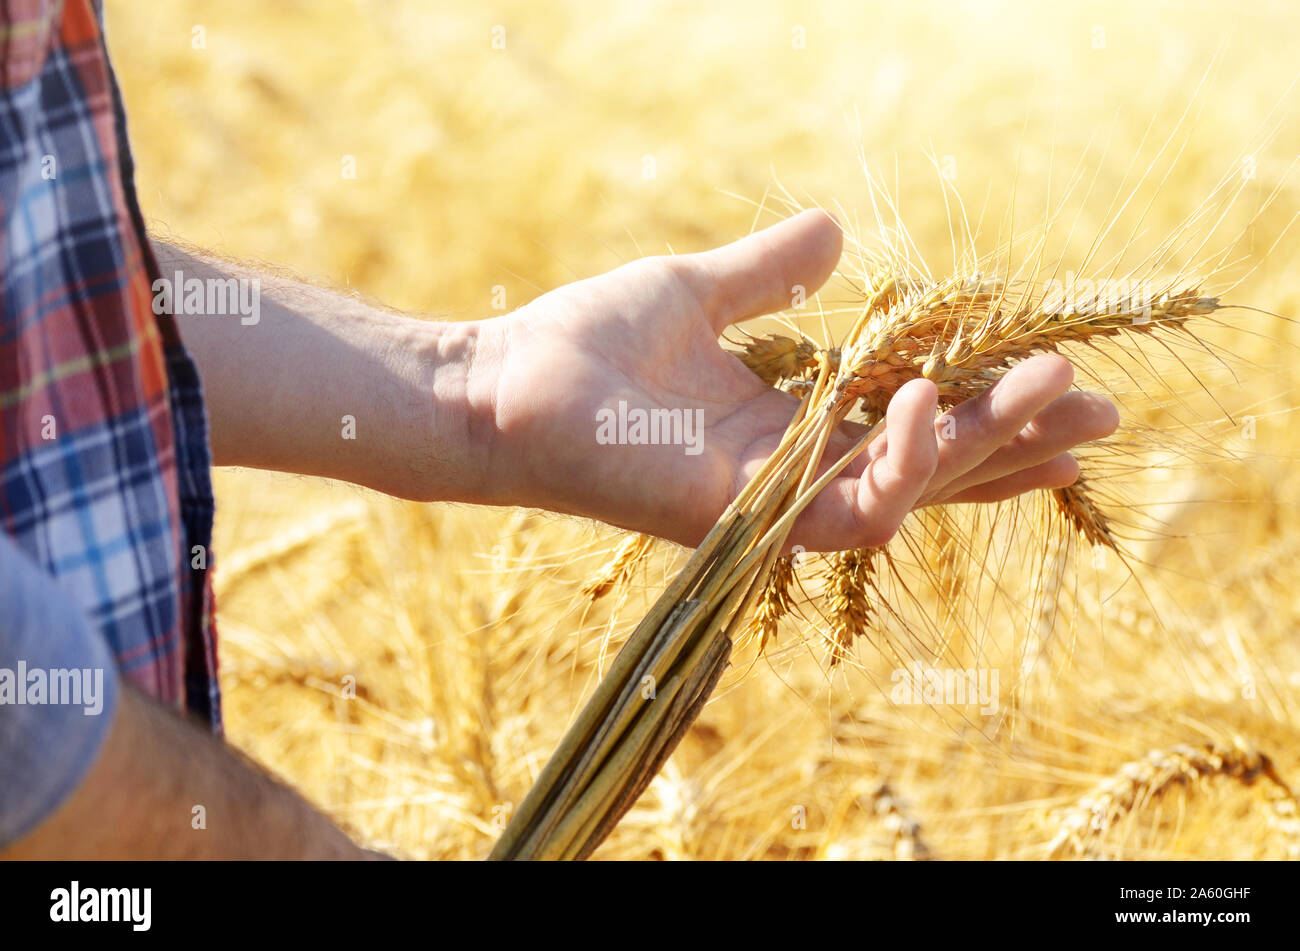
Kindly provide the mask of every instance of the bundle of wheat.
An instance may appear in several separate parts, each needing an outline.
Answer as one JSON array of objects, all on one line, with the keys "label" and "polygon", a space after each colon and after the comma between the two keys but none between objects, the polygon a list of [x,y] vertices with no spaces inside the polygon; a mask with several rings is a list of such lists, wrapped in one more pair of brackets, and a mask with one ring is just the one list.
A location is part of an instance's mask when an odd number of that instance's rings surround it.
[{"label": "bundle of wheat", "polygon": [[[1037,353],[1099,349],[1124,337],[1188,334],[1187,321],[1217,312],[1219,299],[1201,293],[1200,282],[1178,278],[1134,296],[1131,282],[1089,282],[1087,293],[1064,300],[1038,281],[988,275],[1006,261],[986,259],[981,268],[936,281],[879,260],[863,272],[863,298],[848,333],[834,345],[781,335],[751,336],[736,356],[766,383],[794,394],[800,400],[780,444],[727,510],[635,630],[534,785],[493,852],[493,858],[581,858],[589,855],[650,782],[712,692],[740,635],[753,631],[765,645],[790,609],[794,568],[787,554],[792,526],[805,507],[867,447],[881,429],[888,400],[905,382],[922,377],[937,384],[941,411],[981,394],[1017,363]],[[826,578],[832,665],[843,659],[877,614],[877,574],[888,552],[866,549],[833,555]],[[1061,523],[1091,544],[1118,547],[1086,480],[1054,494]],[[645,555],[647,541],[634,539],[621,546],[607,574],[588,587],[594,597],[609,591]],[[861,411],[867,428],[838,459],[828,458],[832,436]],[[1112,360],[1135,359],[1119,346],[1108,352]]]}]

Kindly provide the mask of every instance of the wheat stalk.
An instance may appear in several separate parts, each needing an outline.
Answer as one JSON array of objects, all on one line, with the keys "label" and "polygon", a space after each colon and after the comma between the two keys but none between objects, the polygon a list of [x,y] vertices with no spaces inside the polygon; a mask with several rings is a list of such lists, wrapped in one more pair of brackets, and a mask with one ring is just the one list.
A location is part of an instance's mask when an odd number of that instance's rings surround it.
[{"label": "wheat stalk", "polygon": [[[1170,285],[1153,301],[1109,299],[1103,291],[1063,308],[1049,304],[1040,288],[973,273],[935,281],[899,277],[886,270],[873,274],[851,330],[837,345],[819,348],[807,340],[778,335],[750,338],[738,358],[766,383],[797,394],[799,402],[780,444],[730,506],[635,630],[548,762],[493,851],[492,858],[581,858],[589,855],[646,786],[703,705],[721,675],[739,633],[757,630],[763,645],[775,634],[777,622],[789,609],[790,565],[782,560],[798,514],[878,435],[889,399],[905,382],[922,377],[935,382],[944,409],[980,394],[1018,362],[1034,354],[1080,346],[1095,347],[1125,335],[1146,336],[1162,330],[1184,331],[1186,321],[1218,310],[1218,299],[1201,295],[1198,282]],[[858,550],[833,557],[829,577],[832,665],[840,662],[871,622],[876,551]],[[1104,518],[1082,488],[1057,498],[1065,520],[1090,541],[1114,542]],[[826,460],[832,434],[859,408],[872,427],[836,460]],[[628,542],[591,590],[603,592],[628,575],[623,566],[637,546]],[[746,621],[757,605],[755,624]]]},{"label": "wheat stalk", "polygon": [[1056,857],[1071,851],[1079,857],[1095,857],[1099,840],[1125,817],[1135,813],[1176,788],[1193,789],[1214,778],[1223,778],[1250,787],[1263,778],[1270,790],[1266,799],[1272,823],[1286,841],[1289,857],[1300,857],[1300,824],[1295,793],[1279,774],[1270,757],[1239,743],[1232,746],[1207,744],[1202,746],[1182,745],[1150,752],[1146,758],[1128,763],[1070,806],[1056,814],[1057,833],[1048,845],[1048,855]]}]

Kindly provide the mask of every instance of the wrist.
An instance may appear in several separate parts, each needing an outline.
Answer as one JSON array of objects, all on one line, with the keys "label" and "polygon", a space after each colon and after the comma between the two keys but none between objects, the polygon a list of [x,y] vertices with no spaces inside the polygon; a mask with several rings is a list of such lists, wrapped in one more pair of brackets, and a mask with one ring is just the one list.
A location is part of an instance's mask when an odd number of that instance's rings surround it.
[{"label": "wrist", "polygon": [[510,501],[498,463],[501,442],[496,423],[497,384],[501,362],[501,336],[496,320],[453,322],[420,322],[415,345],[404,349],[414,355],[416,367],[412,377],[425,405],[421,445],[410,464],[412,483],[396,493],[422,501],[456,501],[480,504],[506,504]]}]

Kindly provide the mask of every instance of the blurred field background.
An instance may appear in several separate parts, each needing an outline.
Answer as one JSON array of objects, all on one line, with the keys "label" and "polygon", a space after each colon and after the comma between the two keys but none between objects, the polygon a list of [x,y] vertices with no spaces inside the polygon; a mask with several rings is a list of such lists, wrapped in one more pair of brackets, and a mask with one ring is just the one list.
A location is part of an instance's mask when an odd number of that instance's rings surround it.
[{"label": "blurred field background", "polygon": [[[944,163],[974,218],[995,238],[1013,198],[1031,223],[1079,166],[1085,174],[1068,246],[1080,256],[1187,109],[1178,162],[1148,178],[1137,246],[1170,233],[1249,150],[1255,174],[1221,232],[1248,277],[1231,299],[1288,315],[1300,312],[1293,235],[1266,254],[1300,204],[1288,167],[1300,150],[1289,36],[1300,27],[1300,12],[1285,4],[824,3],[485,3],[320,0],[109,2],[109,37],[128,106],[141,198],[152,228],[226,255],[264,260],[413,312],[456,319],[489,316],[503,289],[508,306],[646,253],[699,250],[751,231],[757,202],[778,180],[808,203],[838,204],[870,234],[870,200],[858,153],[888,181],[917,244],[942,271],[949,262],[948,214],[930,155]],[[1065,585],[1046,613],[1053,647],[1012,723],[983,730],[969,710],[891,704],[888,663],[860,645],[860,665],[827,679],[820,652],[785,634],[776,658],[733,673],[662,775],[597,855],[609,858],[1046,858],[1067,806],[1153,748],[1238,741],[1272,756],[1282,775],[1300,782],[1300,644],[1297,597],[1296,334],[1285,321],[1229,311],[1235,327],[1209,335],[1233,360],[1202,369],[1225,415],[1186,378],[1171,379],[1205,404],[1203,438],[1234,460],[1153,466],[1123,488],[1161,533],[1135,545],[1145,590],[1074,554],[1080,583]],[[600,527],[541,514],[395,502],[351,486],[253,471],[218,472],[217,583],[228,735],[370,845],[407,857],[482,858],[591,687],[605,623],[625,632],[646,601],[584,608],[577,590],[613,542]],[[1104,858],[1285,858],[1300,836],[1240,783],[1214,781],[1140,805],[1094,846]],[[998,665],[1010,695],[1022,638],[992,619],[986,663]],[[661,557],[640,582],[652,597],[667,570]],[[1160,414],[1134,410],[1142,423],[1166,425]]]}]

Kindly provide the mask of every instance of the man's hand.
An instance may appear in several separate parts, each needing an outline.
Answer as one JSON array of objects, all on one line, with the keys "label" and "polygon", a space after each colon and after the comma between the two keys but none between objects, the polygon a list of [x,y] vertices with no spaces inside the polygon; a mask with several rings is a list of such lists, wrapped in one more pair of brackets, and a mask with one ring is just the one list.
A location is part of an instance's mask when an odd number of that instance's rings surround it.
[{"label": "man's hand", "polygon": [[[591,517],[693,546],[778,444],[796,405],[794,398],[766,386],[718,344],[718,336],[734,322],[788,308],[798,286],[810,294],[828,278],[840,257],[841,237],[837,224],[821,211],[809,211],[725,247],[697,254],[648,258],[546,294],[510,315],[478,324],[469,387],[472,415],[491,420],[478,431],[491,434],[484,490],[487,500],[534,506]],[[1097,395],[1068,391],[1074,371],[1065,359],[1045,354],[1018,365],[987,393],[950,411],[954,422],[937,421],[934,384],[918,379],[901,388],[888,407],[886,431],[822,493],[797,522],[791,539],[812,551],[883,544],[912,508],[941,501],[998,501],[1031,489],[1069,485],[1079,474],[1070,447],[1112,433],[1119,419],[1113,404]],[[630,408],[704,411],[703,452],[692,456],[680,445],[606,445],[597,443],[597,412],[616,408],[621,400]],[[859,434],[847,426],[827,452],[834,459]]]},{"label": "man's hand", "polygon": [[[841,251],[841,231],[826,214],[811,210],[725,247],[697,254],[648,258],[548,293],[508,316],[475,322],[443,323],[402,318],[348,296],[154,243],[163,271],[218,282],[234,277],[259,281],[262,301],[256,321],[189,313],[176,320],[202,374],[215,462],[342,478],[406,498],[531,506],[590,517],[694,546],[778,443],[797,403],[764,384],[718,344],[719,334],[738,321],[788,308],[797,285],[811,295],[832,273]],[[887,430],[804,513],[791,538],[811,551],[877,545],[889,539],[912,507],[944,501],[994,501],[1036,488],[1068,485],[1078,473],[1069,448],[1114,431],[1116,409],[1100,396],[1070,391],[1072,367],[1059,356],[1039,356],[1013,369],[990,392],[951,411],[956,425],[935,422],[935,388],[917,380],[898,391],[888,409]],[[597,441],[597,412],[616,410],[620,401],[637,410],[703,411],[702,452],[692,455],[680,445],[616,445]],[[828,450],[834,459],[860,431],[846,424]]]}]

